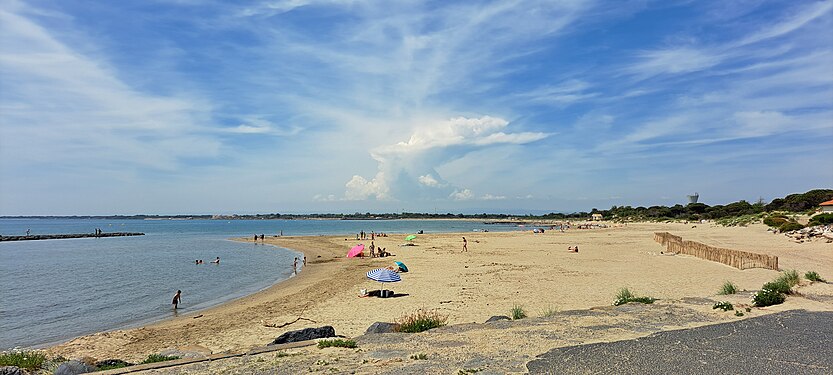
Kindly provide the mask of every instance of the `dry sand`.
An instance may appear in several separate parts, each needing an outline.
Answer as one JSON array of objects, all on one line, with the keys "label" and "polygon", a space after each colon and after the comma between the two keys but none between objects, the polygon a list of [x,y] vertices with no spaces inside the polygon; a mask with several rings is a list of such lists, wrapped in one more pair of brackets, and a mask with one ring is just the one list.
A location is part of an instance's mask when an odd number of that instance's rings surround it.
[{"label": "dry sand", "polygon": [[[755,290],[778,275],[777,271],[758,269],[741,270],[693,257],[661,255],[662,247],[653,241],[653,232],[665,231],[711,245],[779,256],[781,269],[814,270],[827,280],[833,280],[833,245],[821,242],[798,244],[781,235],[774,235],[758,224],[745,228],[727,228],[707,224],[641,223],[603,229],[558,231],[534,234],[530,231],[420,235],[413,246],[402,247],[404,235],[377,238],[375,244],[396,255],[388,258],[344,258],[348,249],[357,243],[354,237],[324,236],[268,238],[265,242],[305,252],[308,266],[296,277],[258,293],[208,310],[139,328],[101,333],[82,337],[49,349],[66,357],[119,358],[138,361],[149,354],[173,348],[214,353],[245,350],[267,344],[284,331],[331,324],[339,335],[360,336],[373,321],[391,321],[420,309],[432,309],[448,316],[448,324],[481,323],[493,315],[508,315],[513,306],[522,306],[531,317],[542,316],[546,310],[588,310],[611,312],[592,316],[592,323],[581,323],[577,317],[574,324],[608,325],[612,328],[572,339],[567,331],[571,319],[534,323],[562,333],[555,339],[524,340],[524,329],[517,327],[498,334],[484,327],[489,334],[477,334],[479,324],[459,332],[441,330],[436,337],[447,334],[465,342],[456,349],[445,349],[443,353],[494,353],[495,341],[512,344],[522,356],[533,356],[556,346],[579,342],[610,341],[650,334],[651,329],[615,329],[615,323],[647,319],[624,315],[630,307],[609,308],[618,289],[626,287],[637,294],[661,299],[645,313],[689,315],[700,318],[678,319],[657,325],[654,330],[682,328],[738,318],[713,309],[702,297],[749,304],[749,293],[727,297],[715,295],[725,281],[733,281],[740,289]],[[833,310],[833,284],[815,283],[809,286],[805,280],[799,290],[805,296],[791,296],[784,305],[755,310],[746,317],[785,309]],[[387,299],[357,297],[360,289],[379,289],[379,284],[364,278],[367,270],[390,265],[395,261],[405,262],[412,272],[402,274],[402,282],[384,286],[404,296]],[[281,329],[265,327],[262,322],[278,324],[295,320],[299,315],[316,322],[302,320]],[[198,367],[194,372],[217,372],[220,367]],[[688,312],[670,313],[677,305],[685,305]],[[468,239],[468,252],[462,252],[462,235]],[[567,246],[579,245],[580,253],[567,252]],[[383,344],[392,348],[396,343]]]}]

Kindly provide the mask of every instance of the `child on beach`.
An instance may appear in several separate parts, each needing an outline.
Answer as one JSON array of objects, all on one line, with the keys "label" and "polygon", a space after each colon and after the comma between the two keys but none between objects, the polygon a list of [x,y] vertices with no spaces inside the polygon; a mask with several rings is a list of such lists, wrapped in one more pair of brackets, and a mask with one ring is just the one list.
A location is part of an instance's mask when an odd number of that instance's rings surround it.
[{"label": "child on beach", "polygon": [[175,311],[178,307],[178,305],[181,301],[181,290],[177,290],[177,291],[172,300],[173,308]]}]

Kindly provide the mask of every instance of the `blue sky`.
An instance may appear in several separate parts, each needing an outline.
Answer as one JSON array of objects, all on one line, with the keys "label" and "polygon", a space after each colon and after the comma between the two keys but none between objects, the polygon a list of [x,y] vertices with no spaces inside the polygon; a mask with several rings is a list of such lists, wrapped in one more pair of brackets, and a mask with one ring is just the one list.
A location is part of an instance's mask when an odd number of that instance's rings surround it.
[{"label": "blue sky", "polygon": [[774,198],[815,188],[833,188],[833,1],[418,1],[305,0],[237,1],[163,0],[129,1],[0,1],[0,215],[179,213],[358,212],[567,212],[620,205],[674,205],[696,190],[705,204]]}]

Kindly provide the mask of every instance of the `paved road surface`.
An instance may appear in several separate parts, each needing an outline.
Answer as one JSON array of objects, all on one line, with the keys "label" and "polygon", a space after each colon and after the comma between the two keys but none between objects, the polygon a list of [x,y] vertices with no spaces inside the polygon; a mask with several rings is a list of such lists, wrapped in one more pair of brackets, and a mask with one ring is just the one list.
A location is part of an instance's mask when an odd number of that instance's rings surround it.
[{"label": "paved road surface", "polygon": [[833,374],[833,312],[810,312],[802,310],[794,310],[739,321],[684,330],[661,332],[639,339],[608,343],[591,344],[553,349],[526,365],[531,374],[790,374]]}]

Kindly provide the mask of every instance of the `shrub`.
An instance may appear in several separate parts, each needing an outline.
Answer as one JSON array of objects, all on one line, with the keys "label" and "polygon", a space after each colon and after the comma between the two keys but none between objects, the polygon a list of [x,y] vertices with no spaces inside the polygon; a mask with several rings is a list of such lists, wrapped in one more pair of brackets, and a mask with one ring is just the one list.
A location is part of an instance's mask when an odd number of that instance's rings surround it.
[{"label": "shrub", "polygon": [[172,360],[180,359],[180,357],[178,356],[168,356],[157,354],[150,354],[147,358],[140,363],[141,364],[146,364],[151,363],[162,362]]},{"label": "shrub", "polygon": [[800,281],[800,276],[796,270],[786,270],[782,272],[782,275],[776,280],[782,280],[791,287],[798,285]]},{"label": "shrub", "polygon": [[447,316],[442,315],[435,311],[426,311],[421,309],[414,313],[405,315],[396,321],[399,325],[398,332],[415,333],[422,332],[434,328],[445,326],[447,322]]},{"label": "shrub", "polygon": [[720,309],[724,311],[734,310],[733,306],[730,302],[726,301],[721,301],[723,302],[718,302],[713,305],[713,309]]},{"label": "shrub", "polygon": [[319,341],[317,345],[319,349],[330,347],[356,348],[357,346],[356,342],[352,340],[346,339],[348,340],[342,339],[334,339],[332,340],[323,340]]},{"label": "shrub", "polygon": [[549,307],[548,308],[542,311],[541,316],[544,317],[551,317],[555,316],[558,312],[557,308]]},{"label": "shrub", "polygon": [[825,225],[829,224],[833,224],[833,213],[826,213],[824,214],[820,214],[815,216],[810,219],[809,226]]},{"label": "shrub", "polygon": [[612,305],[617,306],[622,305],[630,302],[634,302],[646,304],[651,304],[657,300],[651,297],[637,297],[627,288],[623,288],[619,290],[616,296],[616,299]]},{"label": "shrub", "polygon": [[12,351],[0,353],[0,366],[17,366],[17,367],[29,370],[36,370],[41,368],[46,360],[46,355],[42,352],[38,351],[18,350],[14,350]]},{"label": "shrub", "polygon": [[788,283],[784,280],[780,278],[773,281],[765,283],[761,288],[765,290],[770,290],[778,293],[787,294],[792,294],[791,288]]},{"label": "shrub", "polygon": [[767,289],[762,289],[754,295],[752,301],[754,306],[758,307],[762,307],[774,305],[783,303],[786,298],[785,294],[773,290]]},{"label": "shrub", "polygon": [[415,354],[410,356],[411,359],[418,360],[425,360],[427,359],[427,355],[422,353],[418,353],[420,354]]},{"label": "shrub", "polygon": [[803,229],[804,227],[803,225],[795,222],[788,222],[783,224],[778,228],[781,232],[785,232]]},{"label": "shrub", "polygon": [[744,313],[739,311],[735,311],[735,316],[744,316]]},{"label": "shrub", "polygon": [[522,319],[527,317],[527,315],[523,308],[523,306],[515,305],[511,310],[510,314],[512,319],[515,320]]},{"label": "shrub", "polygon": [[720,292],[717,294],[722,295],[729,295],[737,293],[737,289],[736,285],[728,281],[726,281],[722,286]]},{"label": "shrub", "polygon": [[826,280],[820,277],[818,273],[814,271],[809,271],[805,273],[805,278],[808,280],[818,282],[826,282]]},{"label": "shrub", "polygon": [[773,215],[775,216],[770,216],[764,219],[763,223],[768,226],[777,228],[784,224],[789,222],[789,221],[786,217],[779,215]]}]

